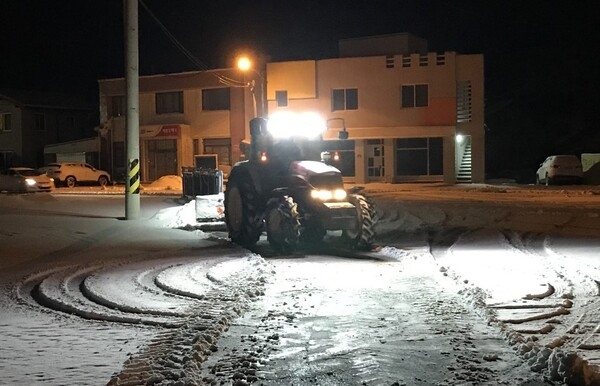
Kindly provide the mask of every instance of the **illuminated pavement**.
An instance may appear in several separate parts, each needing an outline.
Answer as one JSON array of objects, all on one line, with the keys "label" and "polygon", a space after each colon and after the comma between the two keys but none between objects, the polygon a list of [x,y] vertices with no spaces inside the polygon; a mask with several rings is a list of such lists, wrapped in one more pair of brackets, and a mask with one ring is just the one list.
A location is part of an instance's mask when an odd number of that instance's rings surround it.
[{"label": "illuminated pavement", "polygon": [[[198,384],[227,383],[348,385],[504,384],[541,385],[544,379],[567,380],[573,385],[594,384],[600,343],[597,338],[600,267],[596,259],[600,250],[597,195],[591,190],[542,192],[549,201],[529,203],[531,190],[519,195],[502,191],[494,200],[488,188],[470,193],[464,188],[374,193],[381,219],[378,225],[380,251],[368,253],[346,251],[333,235],[326,247],[302,251],[293,256],[275,256],[262,239],[256,255],[228,243],[224,232],[202,232],[193,227],[181,227],[182,207],[169,197],[153,197],[142,209],[142,221],[118,221],[122,200],[114,197],[49,196],[0,196],[0,256],[0,285],[5,289],[0,299],[0,373],[5,384],[135,384],[141,380],[167,383],[179,380]],[[553,207],[558,196],[568,203]],[[174,223],[187,231],[168,228]]]}]

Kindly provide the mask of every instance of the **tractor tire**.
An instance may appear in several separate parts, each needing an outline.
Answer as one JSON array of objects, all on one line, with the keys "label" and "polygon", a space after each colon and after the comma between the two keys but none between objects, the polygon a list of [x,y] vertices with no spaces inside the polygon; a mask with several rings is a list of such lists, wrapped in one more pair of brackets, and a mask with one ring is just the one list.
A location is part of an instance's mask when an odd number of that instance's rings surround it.
[{"label": "tractor tire", "polygon": [[259,197],[249,176],[244,174],[237,173],[230,176],[227,185],[224,196],[225,219],[230,239],[237,244],[249,248],[253,247],[259,239],[263,229],[259,206]]},{"label": "tractor tire", "polygon": [[290,196],[272,198],[268,201],[265,215],[265,219],[267,231],[267,238],[272,247],[280,252],[287,253],[292,253],[296,248],[299,237],[299,230],[300,226],[297,205]]},{"label": "tractor tire", "polygon": [[374,227],[376,219],[376,211],[373,203],[362,195],[355,194],[348,196],[348,201],[356,207],[357,213],[358,227],[354,230],[344,230],[342,234],[350,243],[350,244],[354,249],[365,250],[370,250],[373,246],[375,236]]}]

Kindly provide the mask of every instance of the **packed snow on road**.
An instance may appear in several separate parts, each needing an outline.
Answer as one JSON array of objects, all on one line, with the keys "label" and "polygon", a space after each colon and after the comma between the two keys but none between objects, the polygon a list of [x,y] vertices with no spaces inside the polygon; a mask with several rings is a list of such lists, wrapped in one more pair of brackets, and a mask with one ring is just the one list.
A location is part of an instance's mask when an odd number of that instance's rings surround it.
[{"label": "packed snow on road", "polygon": [[600,264],[600,189],[586,187],[550,188],[475,185],[463,186],[370,184],[365,191],[377,203],[379,248],[369,252],[347,251],[335,233],[328,235],[324,246],[301,250],[291,256],[277,256],[262,239],[254,252],[230,244],[220,225],[220,196],[185,204],[165,199],[160,209],[145,218],[124,221],[83,201],[76,209],[66,195],[0,195],[0,306],[0,384],[266,384],[392,385],[519,384],[598,384]]}]

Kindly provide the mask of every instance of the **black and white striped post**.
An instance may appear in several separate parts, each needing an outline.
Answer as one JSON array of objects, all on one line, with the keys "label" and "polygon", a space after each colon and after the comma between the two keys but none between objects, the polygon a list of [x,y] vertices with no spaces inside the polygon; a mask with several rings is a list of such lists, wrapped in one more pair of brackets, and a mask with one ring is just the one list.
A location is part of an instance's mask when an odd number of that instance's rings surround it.
[{"label": "black and white striped post", "polygon": [[128,220],[138,219],[140,212],[140,174],[139,151],[139,68],[138,45],[138,0],[124,0],[125,58],[126,96],[127,105],[126,126],[126,132],[127,172],[125,196],[125,218]]}]

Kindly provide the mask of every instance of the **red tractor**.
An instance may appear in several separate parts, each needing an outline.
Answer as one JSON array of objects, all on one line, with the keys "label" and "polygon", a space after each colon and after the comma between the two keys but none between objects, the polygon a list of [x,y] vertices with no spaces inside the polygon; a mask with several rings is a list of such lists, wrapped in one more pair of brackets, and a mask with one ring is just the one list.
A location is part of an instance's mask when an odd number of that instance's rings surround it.
[{"label": "red tractor", "polygon": [[328,230],[342,230],[342,236],[347,239],[352,248],[370,250],[374,240],[375,211],[373,204],[356,189],[345,190],[341,172],[336,168],[320,161],[322,136],[325,125],[310,115],[299,115],[292,124],[284,123],[279,118],[256,118],[250,121],[251,142],[247,159],[236,164],[232,169],[226,186],[224,203],[226,224],[231,241],[251,249],[265,230],[268,241],[277,251],[290,253],[294,251],[300,242],[309,243],[320,243]]}]

